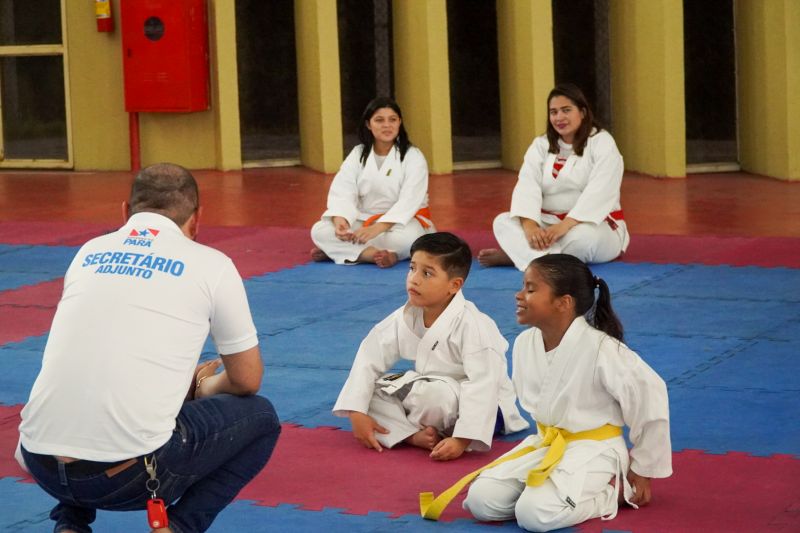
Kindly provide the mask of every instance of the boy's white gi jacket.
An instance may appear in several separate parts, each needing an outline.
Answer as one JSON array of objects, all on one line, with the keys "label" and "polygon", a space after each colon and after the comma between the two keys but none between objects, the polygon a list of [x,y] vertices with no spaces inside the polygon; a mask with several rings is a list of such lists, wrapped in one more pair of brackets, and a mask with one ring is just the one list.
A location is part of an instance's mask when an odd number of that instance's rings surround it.
[{"label": "boy's white gi jacket", "polygon": [[399,379],[399,385],[421,379],[438,379],[460,385],[454,388],[459,396],[458,417],[453,432],[454,437],[472,439],[471,449],[481,451],[490,449],[499,406],[507,434],[525,429],[530,426],[521,416],[516,406],[516,397],[508,373],[505,355],[508,345],[492,319],[484,314],[459,291],[421,339],[413,330],[414,319],[421,321],[423,309],[407,304],[394,312],[374,327],[361,344],[349,375],[333,409],[336,416],[348,416],[351,411],[367,413],[378,379],[402,358],[415,361],[415,371]]}]

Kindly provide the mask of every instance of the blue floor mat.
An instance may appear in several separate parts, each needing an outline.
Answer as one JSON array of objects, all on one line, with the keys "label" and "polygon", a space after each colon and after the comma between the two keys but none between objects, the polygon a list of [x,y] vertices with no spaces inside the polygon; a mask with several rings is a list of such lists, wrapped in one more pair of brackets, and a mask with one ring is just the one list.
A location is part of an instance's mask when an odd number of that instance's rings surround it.
[{"label": "blue floor mat", "polygon": [[745,339],[758,338],[774,328],[785,317],[799,316],[800,312],[800,303],[789,303],[777,301],[758,302],[754,301],[727,301],[678,297],[660,297],[644,296],[634,293],[627,293],[613,299],[613,305],[627,331],[639,334],[654,334],[684,336],[735,337]]},{"label": "blue floor mat", "polygon": [[761,340],[748,343],[746,347],[726,357],[725,354],[710,361],[707,367],[698,369],[693,376],[685,377],[684,382],[691,387],[703,387],[733,390],[764,391],[794,393],[800,398],[800,373],[797,366],[800,361],[800,340],[782,341]]},{"label": "blue floor mat", "polygon": [[796,392],[766,392],[762,390],[731,390],[713,387],[699,388],[678,386],[669,388],[671,431],[673,450],[696,449],[714,453],[725,453],[729,451],[740,451],[762,456],[773,454],[791,454],[800,457],[800,395]]},{"label": "blue floor mat", "polygon": [[0,291],[17,289],[47,281],[60,278],[60,274],[58,276],[48,273],[25,272],[23,273],[17,272],[11,272],[0,270]]},{"label": "blue floor mat", "polygon": [[37,273],[50,274],[50,278],[63,276],[69,266],[79,247],[63,246],[28,246],[0,245],[0,272]]},{"label": "blue floor mat", "polygon": [[649,284],[636,291],[638,295],[662,297],[683,297],[699,299],[769,301],[800,302],[800,270],[784,268],[737,267],[723,266],[704,266],[690,265],[677,272],[654,283]]}]

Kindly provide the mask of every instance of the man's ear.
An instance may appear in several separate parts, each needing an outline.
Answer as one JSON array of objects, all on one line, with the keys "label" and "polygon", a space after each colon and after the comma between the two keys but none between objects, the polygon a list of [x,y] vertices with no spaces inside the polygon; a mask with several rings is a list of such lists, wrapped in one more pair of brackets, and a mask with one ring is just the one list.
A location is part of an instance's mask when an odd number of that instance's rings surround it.
[{"label": "man's ear", "polygon": [[184,224],[182,228],[181,228],[185,235],[191,239],[196,240],[200,227],[200,220],[203,208],[199,205],[196,210]]},{"label": "man's ear", "polygon": [[130,217],[130,206],[128,202],[124,200],[122,203],[121,208],[122,217],[123,225],[127,223],[127,222]]}]

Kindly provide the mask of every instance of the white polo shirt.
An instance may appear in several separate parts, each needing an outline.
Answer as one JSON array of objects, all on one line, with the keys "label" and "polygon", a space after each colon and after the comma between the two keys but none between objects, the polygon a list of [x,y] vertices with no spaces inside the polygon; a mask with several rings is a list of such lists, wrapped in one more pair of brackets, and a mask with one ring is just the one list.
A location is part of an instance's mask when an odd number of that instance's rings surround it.
[{"label": "white polo shirt", "polygon": [[168,442],[209,331],[221,355],[235,354],[258,345],[257,338],[242,280],[231,260],[221,252],[192,241],[169,219],[156,213],[140,213],[131,217],[126,225],[118,231],[91,240],[81,248],[65,275],[63,295],[58,305],[44,354],[42,368],[21,415],[21,444],[30,452],[99,461],[115,461],[147,454]]}]

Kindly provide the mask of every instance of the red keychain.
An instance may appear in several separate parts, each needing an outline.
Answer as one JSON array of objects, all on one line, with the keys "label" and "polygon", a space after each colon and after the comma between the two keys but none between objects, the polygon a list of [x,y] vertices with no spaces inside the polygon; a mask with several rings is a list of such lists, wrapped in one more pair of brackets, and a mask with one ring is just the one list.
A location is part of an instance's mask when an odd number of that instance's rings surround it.
[{"label": "red keychain", "polygon": [[147,509],[148,521],[151,528],[156,529],[168,527],[169,523],[167,516],[166,508],[163,500],[159,498],[150,498],[147,503]]},{"label": "red keychain", "polygon": [[145,467],[150,477],[146,482],[147,491],[151,493],[151,497],[147,503],[147,511],[148,523],[152,529],[166,528],[169,524],[166,508],[163,500],[157,497],[156,492],[161,485],[156,475],[156,460],[153,454],[152,461],[148,462],[148,457],[144,458]]}]

